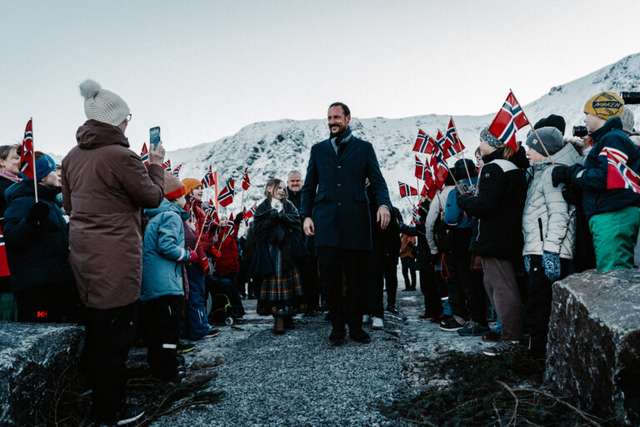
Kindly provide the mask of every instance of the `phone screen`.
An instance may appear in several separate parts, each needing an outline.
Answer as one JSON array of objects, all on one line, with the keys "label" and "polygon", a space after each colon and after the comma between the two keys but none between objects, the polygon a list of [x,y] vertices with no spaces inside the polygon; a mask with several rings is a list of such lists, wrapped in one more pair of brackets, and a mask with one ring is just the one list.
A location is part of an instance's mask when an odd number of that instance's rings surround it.
[{"label": "phone screen", "polygon": [[154,148],[158,146],[159,145],[161,141],[160,134],[160,127],[153,127],[151,128],[150,129],[150,146]]}]

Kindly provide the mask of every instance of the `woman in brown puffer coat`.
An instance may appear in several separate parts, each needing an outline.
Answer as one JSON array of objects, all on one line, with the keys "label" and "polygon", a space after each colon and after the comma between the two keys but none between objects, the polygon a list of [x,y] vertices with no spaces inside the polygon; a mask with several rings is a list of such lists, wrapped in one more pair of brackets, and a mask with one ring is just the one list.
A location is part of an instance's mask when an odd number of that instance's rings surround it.
[{"label": "woman in brown puffer coat", "polygon": [[103,89],[95,82],[88,80],[80,85],[87,121],[77,131],[77,146],[72,149],[62,162],[63,178],[63,199],[65,211],[70,215],[70,260],[82,303],[86,306],[87,326],[86,356],[93,389],[93,415],[98,423],[114,424],[121,420],[142,416],[139,412],[132,414],[132,408],[124,406],[125,365],[130,345],[135,336],[135,304],[141,291],[142,239],[141,208],[156,208],[162,202],[164,177],[161,165],[164,158],[164,150],[161,145],[151,150],[148,172],[139,157],[131,150],[124,132],[131,117],[129,108],[123,99],[113,92]]}]

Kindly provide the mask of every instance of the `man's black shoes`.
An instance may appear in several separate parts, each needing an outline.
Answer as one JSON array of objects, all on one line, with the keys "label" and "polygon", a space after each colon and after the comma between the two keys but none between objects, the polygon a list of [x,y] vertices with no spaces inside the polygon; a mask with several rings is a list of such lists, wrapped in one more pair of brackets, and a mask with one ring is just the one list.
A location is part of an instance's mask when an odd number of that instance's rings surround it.
[{"label": "man's black shoes", "polygon": [[371,339],[368,333],[361,329],[361,330],[354,332],[350,332],[350,338],[354,341],[363,344],[367,344],[371,342]]},{"label": "man's black shoes", "polygon": [[329,337],[329,340],[332,346],[340,346],[344,344],[345,340],[346,334],[344,330],[340,331],[332,330],[332,331]]}]

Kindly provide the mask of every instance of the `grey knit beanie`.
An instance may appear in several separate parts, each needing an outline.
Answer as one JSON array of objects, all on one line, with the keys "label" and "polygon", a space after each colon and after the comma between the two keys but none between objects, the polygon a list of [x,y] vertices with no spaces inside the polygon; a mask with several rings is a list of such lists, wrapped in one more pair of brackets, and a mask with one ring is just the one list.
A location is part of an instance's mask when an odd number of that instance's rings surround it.
[{"label": "grey knit beanie", "polygon": [[492,134],[489,131],[489,129],[490,128],[486,127],[481,131],[480,135],[480,139],[485,142],[492,147],[499,149],[503,147],[504,143],[498,139]]},{"label": "grey knit beanie", "polygon": [[129,107],[123,99],[118,95],[108,90],[102,88],[97,82],[88,79],[80,84],[80,92],[84,99],[84,109],[87,118],[115,126],[120,125],[127,117],[130,113]]},{"label": "grey knit beanie", "polygon": [[[543,127],[538,129],[534,132],[530,131],[526,140],[526,145],[537,152],[544,156],[548,154],[553,155],[562,149],[565,144],[562,133],[557,128],[548,126],[550,127]],[[542,144],[538,138],[538,136],[542,140]],[[542,145],[543,142],[544,148]]]}]

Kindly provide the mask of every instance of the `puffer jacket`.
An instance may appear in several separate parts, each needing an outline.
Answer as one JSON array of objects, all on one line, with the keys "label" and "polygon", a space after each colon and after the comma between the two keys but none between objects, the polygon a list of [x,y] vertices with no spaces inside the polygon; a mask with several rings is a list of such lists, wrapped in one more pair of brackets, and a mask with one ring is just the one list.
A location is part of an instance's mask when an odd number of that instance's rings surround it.
[{"label": "puffer jacket", "polygon": [[140,298],[141,302],[169,295],[184,295],[183,284],[183,263],[189,259],[189,253],[185,248],[185,235],[183,221],[189,218],[189,214],[177,205],[163,198],[159,208],[145,209],[144,213],[149,219],[144,235],[142,288]]},{"label": "puffer jacket", "polygon": [[129,149],[129,142],[120,128],[89,119],[76,133],[77,144],[62,161],[64,210],[70,215],[69,235],[70,245],[70,262],[75,276],[80,298],[84,305],[91,308],[107,309],[125,306],[136,302],[140,295],[142,258],[142,208],[157,208],[163,198],[164,171],[160,165],[152,164],[146,169],[138,155]]},{"label": "puffer jacket", "polygon": [[437,242],[436,229],[436,223],[439,219],[443,221],[446,202],[450,192],[454,190],[455,186],[451,185],[445,187],[440,191],[438,192],[431,203],[427,214],[425,227],[426,229],[426,238],[432,253],[434,256],[444,248],[438,247],[438,244],[443,242]]},{"label": "puffer jacket", "polygon": [[571,166],[575,164],[582,163],[583,159],[571,144],[567,145],[544,162],[532,165],[533,178],[529,185],[523,216],[523,230],[524,242],[523,255],[542,255],[544,251],[559,254],[561,258],[572,259],[574,252],[576,219],[575,206],[567,204],[562,194],[563,186],[554,187],[552,181],[552,172],[555,166],[560,165]]}]

